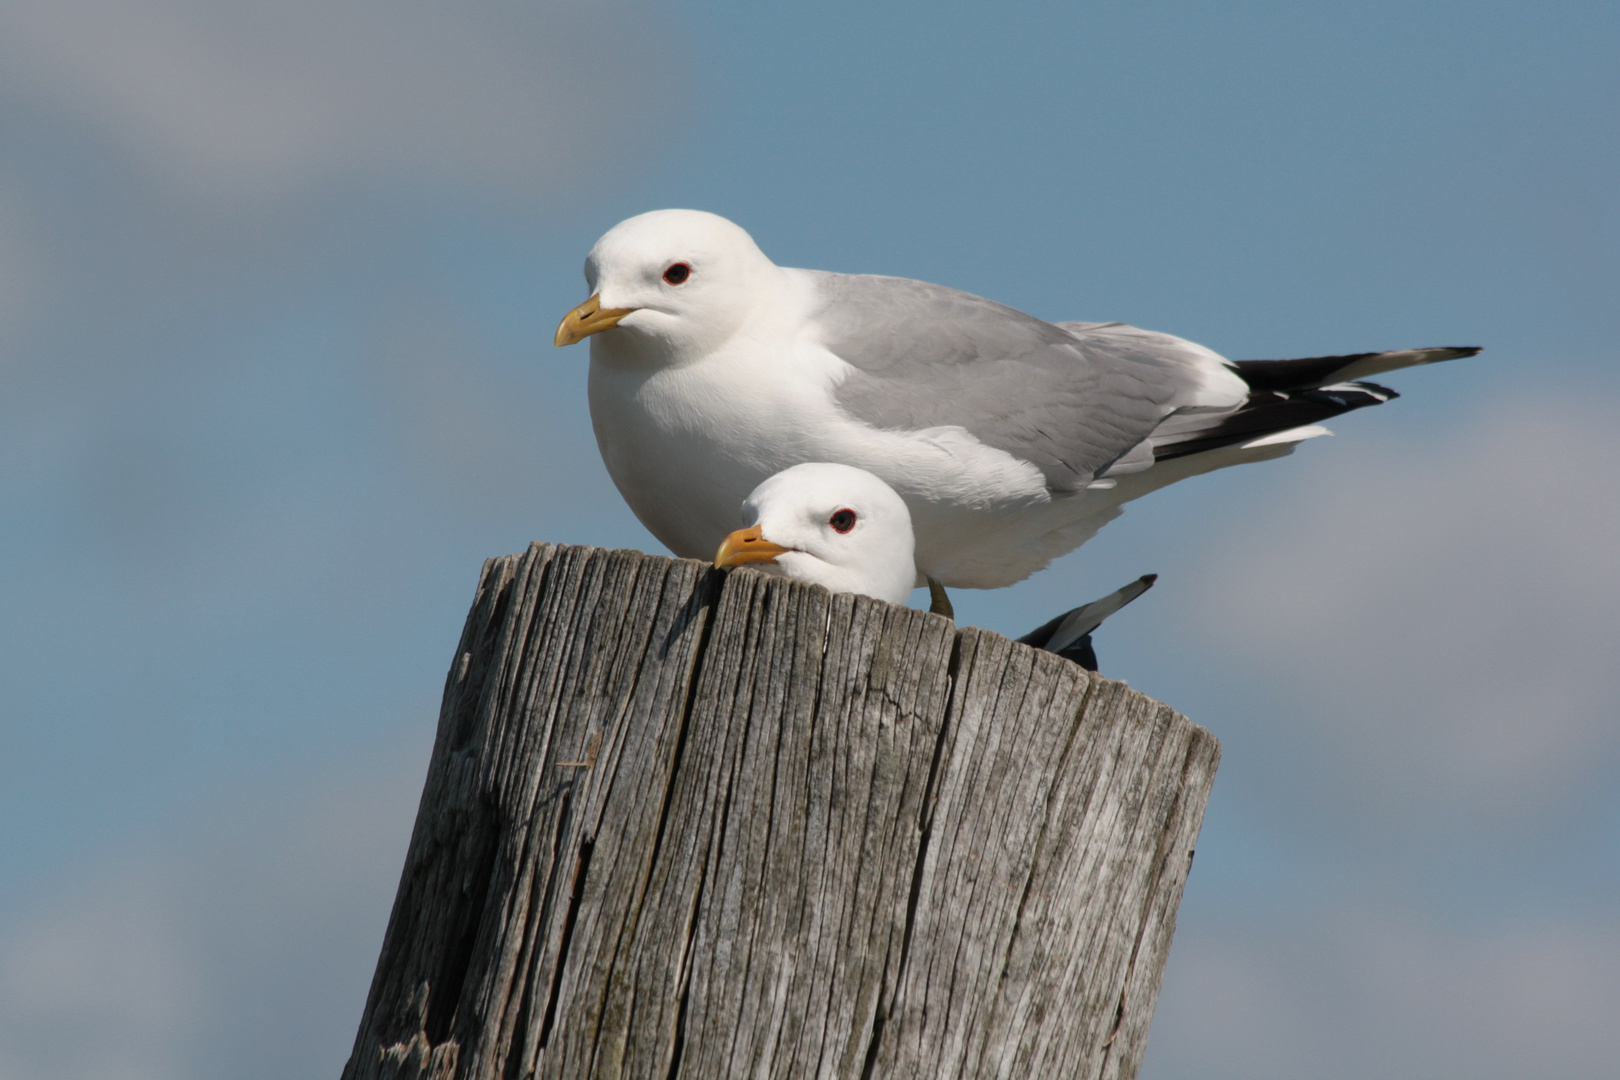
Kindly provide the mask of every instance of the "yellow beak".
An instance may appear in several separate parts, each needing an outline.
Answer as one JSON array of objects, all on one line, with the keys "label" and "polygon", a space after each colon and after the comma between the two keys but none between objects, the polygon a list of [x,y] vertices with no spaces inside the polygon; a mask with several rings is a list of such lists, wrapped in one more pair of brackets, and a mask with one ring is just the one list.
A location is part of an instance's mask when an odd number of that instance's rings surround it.
[{"label": "yellow beak", "polygon": [[727,536],[718,550],[714,564],[718,568],[732,567],[748,564],[773,562],[779,555],[792,550],[773,543],[763,538],[760,526],[756,525],[749,528],[736,531]]},{"label": "yellow beak", "polygon": [[636,309],[604,309],[600,307],[600,295],[596,294],[567,314],[560,323],[553,343],[558,347],[574,344],[593,334],[613,326]]}]

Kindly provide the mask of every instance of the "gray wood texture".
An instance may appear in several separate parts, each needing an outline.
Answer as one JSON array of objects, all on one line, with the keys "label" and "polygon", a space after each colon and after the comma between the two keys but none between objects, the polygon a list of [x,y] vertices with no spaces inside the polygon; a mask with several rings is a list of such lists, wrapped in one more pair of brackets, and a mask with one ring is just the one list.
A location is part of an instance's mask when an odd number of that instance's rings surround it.
[{"label": "gray wood texture", "polygon": [[762,575],[627,551],[541,545],[487,563],[446,686],[438,734],[405,867],[346,1078],[847,1078],[1132,1077],[1139,1065],[1220,747],[1213,736],[1162,704],[1057,657],[935,615]]}]

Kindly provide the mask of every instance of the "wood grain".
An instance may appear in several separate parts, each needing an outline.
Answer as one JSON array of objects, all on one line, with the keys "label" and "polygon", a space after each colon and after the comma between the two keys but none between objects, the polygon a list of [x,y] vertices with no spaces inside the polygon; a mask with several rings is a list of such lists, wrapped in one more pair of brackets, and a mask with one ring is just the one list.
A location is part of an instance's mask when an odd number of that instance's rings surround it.
[{"label": "wood grain", "polygon": [[762,575],[626,551],[538,545],[486,564],[450,673],[418,820],[345,1080],[377,1078],[1046,1077],[1132,1077],[1138,1068],[1219,749],[1214,737],[1163,705],[1061,659],[930,614]]}]

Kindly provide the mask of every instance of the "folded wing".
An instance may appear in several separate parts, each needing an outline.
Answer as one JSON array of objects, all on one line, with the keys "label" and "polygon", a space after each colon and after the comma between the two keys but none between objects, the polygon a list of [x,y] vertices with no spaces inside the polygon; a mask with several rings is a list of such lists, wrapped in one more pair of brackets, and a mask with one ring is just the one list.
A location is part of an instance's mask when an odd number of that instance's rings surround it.
[{"label": "folded wing", "polygon": [[837,402],[856,419],[880,429],[907,431],[959,426],[983,443],[1036,465],[1054,495],[1076,491],[1101,480],[1151,468],[1154,463],[1225,447],[1314,435],[1321,420],[1397,397],[1393,390],[1358,379],[1400,368],[1474,355],[1476,348],[1448,347],[1272,361],[1226,361],[1211,350],[1180,338],[1119,323],[1048,322],[972,294],[910,279],[800,271],[812,276],[819,301],[814,320],[824,345],[854,369],[835,391]]}]

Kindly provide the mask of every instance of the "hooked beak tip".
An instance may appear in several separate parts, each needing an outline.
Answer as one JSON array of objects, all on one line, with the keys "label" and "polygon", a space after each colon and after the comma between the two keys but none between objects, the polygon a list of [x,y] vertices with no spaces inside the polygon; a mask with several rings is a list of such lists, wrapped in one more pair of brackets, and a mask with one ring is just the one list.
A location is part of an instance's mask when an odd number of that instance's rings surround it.
[{"label": "hooked beak tip", "polygon": [[567,314],[559,324],[554,339],[554,347],[561,347],[579,342],[585,338],[612,327],[636,309],[601,308],[599,292]]}]

